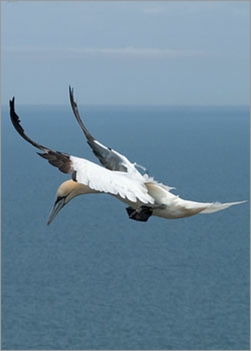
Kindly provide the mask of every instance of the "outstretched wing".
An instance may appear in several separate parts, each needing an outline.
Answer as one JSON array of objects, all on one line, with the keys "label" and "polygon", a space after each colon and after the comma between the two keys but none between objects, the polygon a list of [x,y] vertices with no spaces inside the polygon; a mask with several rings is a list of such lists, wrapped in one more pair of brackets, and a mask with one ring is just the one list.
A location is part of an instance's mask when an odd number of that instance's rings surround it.
[{"label": "outstretched wing", "polygon": [[135,177],[129,173],[117,171],[112,171],[89,161],[85,159],[80,158],[73,156],[69,156],[72,161],[74,170],[76,171],[75,180],[80,183],[84,184],[96,191],[120,196],[121,199],[127,199],[135,204],[138,200],[145,204],[153,204],[154,200],[149,193],[144,181],[144,178]]},{"label": "outstretched wing", "polygon": [[129,201],[136,202],[139,200],[144,203],[153,203],[154,199],[149,194],[143,180],[133,176],[127,173],[116,171],[114,172],[104,168],[87,160],[64,153],[58,151],[54,151],[30,139],[25,133],[23,128],[20,123],[20,119],[15,110],[15,99],[13,98],[10,102],[10,115],[13,125],[20,136],[35,147],[44,152],[42,153],[37,153],[42,157],[48,160],[49,163],[56,167],[61,171],[65,173],[72,173],[72,179],[87,186],[90,188],[98,192],[102,192],[120,196],[123,199],[128,199]]},{"label": "outstretched wing", "polygon": [[127,158],[109,147],[107,147],[95,139],[87,129],[82,121],[79,113],[77,104],[74,99],[73,88],[69,87],[69,93],[72,110],[77,121],[84,133],[87,139],[87,141],[92,150],[95,155],[99,160],[103,166],[111,170],[116,171],[126,172],[136,174],[140,173],[136,168],[137,166],[141,168],[145,171],[147,170],[143,167],[136,164],[132,164]]},{"label": "outstretched wing", "polygon": [[13,99],[9,101],[10,111],[10,116],[12,123],[14,127],[21,137],[34,146],[44,152],[42,153],[38,153],[40,156],[48,160],[49,163],[54,166],[60,168],[58,169],[64,173],[69,173],[73,172],[73,170],[72,163],[70,159],[70,155],[58,151],[54,151],[37,143],[29,138],[25,133],[23,128],[20,123],[21,122],[19,116],[16,114],[15,109],[15,99],[13,96]]}]

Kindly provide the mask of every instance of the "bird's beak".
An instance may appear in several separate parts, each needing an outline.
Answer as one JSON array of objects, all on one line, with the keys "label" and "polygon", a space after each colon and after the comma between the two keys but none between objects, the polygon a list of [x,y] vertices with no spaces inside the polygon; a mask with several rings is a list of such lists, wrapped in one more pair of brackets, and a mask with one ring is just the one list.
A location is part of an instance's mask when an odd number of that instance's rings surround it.
[{"label": "bird's beak", "polygon": [[53,207],[51,211],[48,219],[47,224],[48,225],[52,222],[61,209],[65,206],[66,202],[66,198],[64,197],[63,197],[59,200],[58,198],[55,202]]}]

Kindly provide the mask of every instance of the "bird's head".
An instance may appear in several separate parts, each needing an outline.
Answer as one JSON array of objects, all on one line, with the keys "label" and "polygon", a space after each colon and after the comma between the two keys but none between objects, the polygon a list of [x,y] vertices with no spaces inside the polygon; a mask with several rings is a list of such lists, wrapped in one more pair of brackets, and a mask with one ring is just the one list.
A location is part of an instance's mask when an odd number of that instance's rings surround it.
[{"label": "bird's head", "polygon": [[87,187],[84,185],[72,180],[68,180],[68,181],[63,182],[59,187],[56,193],[55,201],[53,207],[51,211],[48,219],[47,224],[48,225],[52,222],[61,209],[75,197],[79,195],[87,193]]}]

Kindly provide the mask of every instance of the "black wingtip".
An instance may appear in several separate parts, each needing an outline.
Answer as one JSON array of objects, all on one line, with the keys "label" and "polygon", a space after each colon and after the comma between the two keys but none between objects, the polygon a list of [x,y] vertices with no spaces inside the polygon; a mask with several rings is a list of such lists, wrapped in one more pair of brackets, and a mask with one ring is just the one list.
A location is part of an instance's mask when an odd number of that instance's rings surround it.
[{"label": "black wingtip", "polygon": [[22,134],[24,131],[20,123],[21,121],[18,115],[16,114],[15,109],[15,97],[13,97],[12,100],[9,100],[10,111],[10,115],[12,123],[15,128],[19,134]]},{"label": "black wingtip", "polygon": [[69,85],[69,90],[70,100],[73,101],[74,99],[74,88]]},{"label": "black wingtip", "polygon": [[[74,99],[74,87],[73,89],[70,85],[69,88],[69,92],[70,102],[73,110],[75,110],[77,107],[77,105]],[[75,112],[74,113],[75,115]]]},{"label": "black wingtip", "polygon": [[15,104],[15,97],[14,97],[10,100],[9,101],[9,105],[10,109],[14,110]]}]

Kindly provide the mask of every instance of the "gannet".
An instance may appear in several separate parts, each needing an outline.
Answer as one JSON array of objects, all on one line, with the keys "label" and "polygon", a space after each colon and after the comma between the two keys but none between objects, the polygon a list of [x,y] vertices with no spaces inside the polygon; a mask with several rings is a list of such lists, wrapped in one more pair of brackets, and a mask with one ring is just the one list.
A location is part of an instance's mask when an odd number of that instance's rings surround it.
[{"label": "gannet", "polygon": [[64,173],[71,173],[71,179],[62,183],[57,190],[54,204],[46,224],[50,224],[62,208],[76,196],[87,194],[96,194],[105,193],[111,195],[130,206],[126,208],[129,218],[139,221],[146,222],[150,216],[154,215],[162,218],[175,219],[191,216],[200,213],[213,213],[227,208],[233,205],[241,204],[246,201],[223,203],[216,202],[208,203],[185,200],[170,192],[172,188],[156,181],[150,177],[146,173],[142,175],[137,169],[137,164],[130,162],[127,158],[116,151],[103,145],[95,139],[91,135],[84,125],[80,117],[76,103],[73,97],[73,90],[69,88],[71,105],[75,116],[87,139],[88,143],[97,157],[105,168],[98,165],[88,160],[50,149],[30,139],[25,133],[19,117],[15,111],[15,98],[9,101],[11,121],[14,127],[21,137],[43,152],[37,154],[44,158],[52,165],[56,167]]}]

